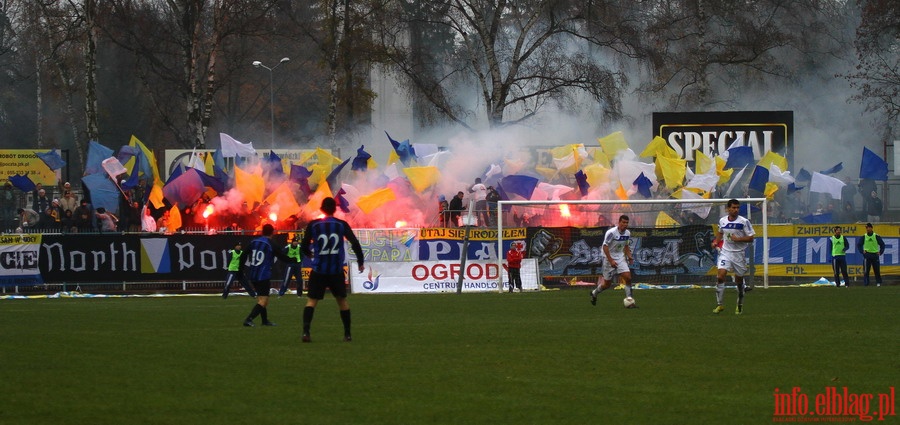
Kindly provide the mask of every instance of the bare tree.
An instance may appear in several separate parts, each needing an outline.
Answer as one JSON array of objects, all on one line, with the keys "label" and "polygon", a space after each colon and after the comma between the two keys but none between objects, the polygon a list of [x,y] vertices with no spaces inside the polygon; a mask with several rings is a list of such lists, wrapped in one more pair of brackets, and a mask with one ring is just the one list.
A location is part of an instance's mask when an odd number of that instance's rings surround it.
[{"label": "bare tree", "polygon": [[[490,128],[518,123],[530,119],[542,109],[575,93],[587,93],[602,106],[605,116],[616,118],[621,115],[621,89],[626,80],[624,75],[608,68],[596,59],[589,43],[582,37],[585,21],[581,10],[568,1],[556,0],[425,0],[406,7],[397,7],[396,19],[385,19],[380,35],[388,57],[415,89],[449,120],[471,129],[478,116],[485,117]],[[419,30],[431,26],[436,33],[449,33],[452,37],[452,50],[438,50],[433,56],[416,50],[428,48],[414,43],[421,32],[410,33],[410,28]],[[473,84],[481,111],[475,111],[465,104],[460,94]]]},{"label": "bare tree", "polygon": [[855,43],[859,61],[855,71],[846,77],[859,92],[851,99],[866,104],[867,110],[874,111],[879,110],[883,112],[889,127],[895,125],[900,113],[900,5],[897,1],[881,0],[858,0],[862,13]]}]

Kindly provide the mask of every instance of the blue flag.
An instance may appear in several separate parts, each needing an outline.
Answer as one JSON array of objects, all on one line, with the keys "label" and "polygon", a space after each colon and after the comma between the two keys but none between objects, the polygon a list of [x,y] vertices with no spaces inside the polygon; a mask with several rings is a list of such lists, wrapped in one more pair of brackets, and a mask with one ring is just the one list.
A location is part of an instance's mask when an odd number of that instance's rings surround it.
[{"label": "blue flag", "polygon": [[811,214],[800,218],[801,221],[808,224],[827,224],[832,222],[832,213],[826,213],[822,214]]},{"label": "blue flag", "polygon": [[860,179],[866,179],[882,181],[886,181],[888,178],[888,163],[882,159],[872,151],[865,147],[864,147],[859,176]]},{"label": "blue flag", "polygon": [[741,168],[750,165],[754,162],[753,152],[751,147],[738,146],[740,147],[734,147],[727,150],[729,154],[725,167],[725,169]]},{"label": "blue flag", "polygon": [[811,181],[812,176],[808,171],[803,168],[801,168],[796,177],[796,181]]},{"label": "blue flag", "polygon": [[42,161],[52,170],[56,170],[61,168],[67,164],[55,150],[51,150],[45,153],[35,152],[35,155]]},{"label": "blue flag", "polygon": [[36,186],[32,180],[28,177],[26,172],[26,175],[21,176],[17,174],[15,175],[11,175],[7,178],[13,186],[24,192],[30,192],[34,190]]},{"label": "blue flag", "polygon": [[82,177],[83,184],[89,189],[91,197],[91,203],[95,209],[102,207],[114,214],[118,214],[120,192],[116,186],[105,172],[103,173],[95,173]]},{"label": "blue flag", "polygon": [[305,167],[298,165],[291,164],[290,180],[298,184],[302,193],[308,196],[312,191],[309,185],[308,179],[313,173]]},{"label": "blue flag", "polygon": [[652,196],[651,189],[653,183],[650,179],[645,176],[643,172],[642,172],[633,183],[633,185],[637,186],[638,192],[645,198],[649,198]]},{"label": "blue flag", "polygon": [[[135,161],[135,165],[132,170],[132,172],[128,179],[124,183],[120,184],[123,190],[130,190],[139,185],[139,181],[140,167],[138,166],[140,159],[136,157]],[[139,156],[143,154],[138,150],[135,156]]]},{"label": "blue flag", "polygon": [[408,139],[402,142],[398,142],[395,140],[385,131],[388,138],[399,158],[404,165],[407,166],[409,165],[409,161],[416,158],[415,150],[410,144]]},{"label": "blue flag", "polygon": [[582,170],[578,170],[575,174],[575,178],[580,192],[581,196],[587,196],[590,186],[587,180],[587,176]]},{"label": "blue flag", "polygon": [[263,165],[263,173],[266,179],[283,179],[284,175],[283,169],[282,160],[275,152],[270,150],[270,154],[264,158],[262,165]]},{"label": "blue flag", "polygon": [[371,155],[364,150],[364,145],[361,145],[357,152],[357,156],[353,160],[351,166],[351,170],[355,171],[359,170],[362,171],[366,171],[368,167],[368,162],[371,157]]},{"label": "blue flag", "polygon": [[345,160],[337,167],[326,177],[326,181],[333,193],[336,187],[340,187],[337,181],[337,177],[345,166],[350,162],[351,158],[347,158],[349,159]]},{"label": "blue flag", "polygon": [[750,179],[748,188],[761,193],[765,193],[766,184],[768,183],[769,179],[769,170],[762,166],[757,165]]},{"label": "blue flag", "polygon": [[343,195],[347,193],[342,187],[337,193],[335,199],[339,207],[344,213],[350,213],[349,206],[349,202]]},{"label": "blue flag", "polygon": [[804,187],[799,187],[794,184],[796,183],[790,183],[788,186],[788,194],[791,194],[797,191],[804,189]]},{"label": "blue flag", "polygon": [[[98,173],[106,174],[106,173],[102,166],[102,161],[112,156],[113,156],[113,150],[102,145],[95,141],[89,141],[88,152],[86,162],[84,169],[84,174],[87,175]],[[112,211],[108,208],[106,209]]]},{"label": "blue flag", "polygon": [[516,194],[527,200],[530,200],[533,192],[539,182],[538,178],[522,175],[509,175],[504,177],[500,181],[499,186],[503,188],[503,193],[508,194]]},{"label": "blue flag", "polygon": [[843,169],[842,162],[841,162],[836,165],[826,170],[820,171],[819,173],[824,175],[828,175],[836,173],[842,170]]}]

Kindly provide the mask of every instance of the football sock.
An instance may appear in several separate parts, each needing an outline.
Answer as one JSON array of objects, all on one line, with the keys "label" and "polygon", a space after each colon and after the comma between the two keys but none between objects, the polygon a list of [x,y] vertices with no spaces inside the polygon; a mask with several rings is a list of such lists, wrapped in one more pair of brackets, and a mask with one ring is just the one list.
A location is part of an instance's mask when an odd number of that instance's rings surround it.
[{"label": "football sock", "polygon": [[247,318],[248,321],[253,321],[260,313],[260,309],[263,309],[262,308],[259,304],[255,304],[248,317]]},{"label": "football sock", "polygon": [[720,305],[724,305],[724,299],[725,287],[724,282],[717,282],[716,287],[716,294],[717,304]]},{"label": "football sock", "polygon": [[260,313],[263,324],[264,323],[268,322],[267,311],[267,307],[263,307],[261,306],[260,305],[261,309]]},{"label": "football sock", "polygon": [[745,293],[745,283],[741,283],[737,285],[738,293],[738,305],[742,305]]},{"label": "football sock", "polygon": [[633,295],[632,291],[632,287],[629,283],[628,285],[625,285],[625,289],[624,289],[626,297],[632,297]]},{"label": "football sock", "polygon": [[347,310],[341,310],[340,315],[344,328],[344,332],[345,336],[351,334],[350,330],[351,328],[351,314],[349,309]]},{"label": "football sock", "polygon": [[311,323],[313,319],[314,311],[314,307],[306,306],[303,311],[303,333],[308,334],[310,330]]}]

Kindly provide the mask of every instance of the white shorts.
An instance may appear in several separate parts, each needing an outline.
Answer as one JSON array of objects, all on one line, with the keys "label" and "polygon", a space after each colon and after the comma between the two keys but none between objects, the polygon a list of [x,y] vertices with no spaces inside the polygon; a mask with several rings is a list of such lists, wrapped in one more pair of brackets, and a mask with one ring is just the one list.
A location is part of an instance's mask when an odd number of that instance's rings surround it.
[{"label": "white shorts", "polygon": [[746,256],[743,252],[736,252],[721,250],[717,260],[717,268],[721,270],[722,269],[732,272],[738,276],[747,276],[749,271]]},{"label": "white shorts", "polygon": [[608,261],[604,261],[602,268],[602,275],[604,279],[608,281],[612,281],[618,274],[630,272],[630,269],[626,260],[622,259],[623,260],[616,260],[617,264],[617,268],[613,268]]}]

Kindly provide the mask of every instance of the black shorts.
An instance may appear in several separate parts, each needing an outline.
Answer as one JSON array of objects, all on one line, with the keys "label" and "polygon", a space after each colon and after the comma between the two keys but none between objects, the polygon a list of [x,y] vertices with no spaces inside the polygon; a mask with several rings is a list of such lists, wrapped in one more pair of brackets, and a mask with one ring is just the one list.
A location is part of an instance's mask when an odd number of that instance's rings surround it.
[{"label": "black shorts", "polygon": [[324,298],[326,288],[330,288],[332,295],[336,298],[347,298],[347,291],[344,274],[321,274],[314,271],[311,272],[307,283],[308,287],[308,298],[320,300]]},{"label": "black shorts", "polygon": [[255,281],[251,282],[254,289],[258,296],[269,296],[271,286],[271,282],[268,278],[267,280]]}]

